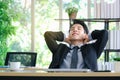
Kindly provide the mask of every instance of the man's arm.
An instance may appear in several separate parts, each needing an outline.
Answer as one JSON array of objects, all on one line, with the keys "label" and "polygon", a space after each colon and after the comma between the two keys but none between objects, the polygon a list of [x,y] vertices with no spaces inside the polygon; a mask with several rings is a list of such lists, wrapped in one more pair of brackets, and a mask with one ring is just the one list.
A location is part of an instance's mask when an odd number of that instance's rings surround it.
[{"label": "man's arm", "polygon": [[97,39],[97,40],[93,45],[96,50],[98,58],[100,56],[105,47],[108,40],[108,31],[106,30],[96,30],[94,31],[93,31],[91,35],[93,39]]},{"label": "man's arm", "polygon": [[60,31],[58,32],[47,31],[47,33],[46,31],[44,35],[46,43],[48,47],[53,54],[57,52],[56,51],[58,47],[58,43],[55,41],[63,41],[64,40],[64,36],[63,32]]}]

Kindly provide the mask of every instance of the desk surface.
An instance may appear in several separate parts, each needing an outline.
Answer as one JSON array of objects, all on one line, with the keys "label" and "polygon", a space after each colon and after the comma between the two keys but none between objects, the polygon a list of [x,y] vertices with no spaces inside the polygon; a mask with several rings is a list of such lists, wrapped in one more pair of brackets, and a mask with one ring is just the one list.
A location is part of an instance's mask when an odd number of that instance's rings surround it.
[{"label": "desk surface", "polygon": [[120,72],[49,72],[42,70],[44,69],[36,68],[25,68],[24,70],[18,71],[10,71],[9,69],[5,68],[0,68],[0,76],[40,76],[38,77],[42,76],[40,77],[44,76],[48,77],[46,76],[51,76],[55,77],[56,76],[62,76],[60,77],[64,76],[63,77],[65,76],[74,77],[78,76],[76,77],[90,76],[94,76],[92,77],[99,76],[103,76],[101,77],[106,76],[104,77],[109,76],[120,76]]}]

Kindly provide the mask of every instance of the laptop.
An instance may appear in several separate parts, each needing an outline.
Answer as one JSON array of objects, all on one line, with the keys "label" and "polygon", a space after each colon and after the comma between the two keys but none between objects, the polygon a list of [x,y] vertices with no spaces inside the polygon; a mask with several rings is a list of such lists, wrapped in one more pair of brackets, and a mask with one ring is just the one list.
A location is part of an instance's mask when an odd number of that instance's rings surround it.
[{"label": "laptop", "polygon": [[91,70],[89,69],[42,69],[43,71],[52,72],[91,72]]}]

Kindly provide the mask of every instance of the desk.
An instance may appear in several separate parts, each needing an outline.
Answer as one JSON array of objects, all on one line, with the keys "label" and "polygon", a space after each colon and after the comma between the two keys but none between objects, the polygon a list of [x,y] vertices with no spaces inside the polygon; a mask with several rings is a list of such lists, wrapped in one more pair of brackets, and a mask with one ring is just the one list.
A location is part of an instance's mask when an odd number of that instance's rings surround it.
[{"label": "desk", "polygon": [[74,80],[79,80],[77,79],[83,80],[81,79],[88,80],[96,80],[96,78],[99,78],[99,80],[108,79],[113,79],[111,80],[118,78],[120,78],[120,73],[118,72],[48,72],[41,70],[43,69],[37,68],[28,68],[22,71],[16,71],[18,72],[14,71],[11,71],[7,69],[0,69],[0,80],[14,80],[12,79],[17,80],[24,80],[22,79],[29,80],[67,80],[65,79]]}]

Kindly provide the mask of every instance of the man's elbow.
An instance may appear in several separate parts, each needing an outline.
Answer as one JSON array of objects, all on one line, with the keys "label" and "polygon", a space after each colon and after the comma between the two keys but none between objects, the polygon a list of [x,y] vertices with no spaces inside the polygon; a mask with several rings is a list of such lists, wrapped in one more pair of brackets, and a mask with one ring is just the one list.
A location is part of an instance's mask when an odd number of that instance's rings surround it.
[{"label": "man's elbow", "polygon": [[44,36],[45,38],[49,36],[50,36],[50,31],[46,31],[44,34]]},{"label": "man's elbow", "polygon": [[108,39],[108,32],[109,31],[105,30],[103,32],[106,39],[107,41]]}]

